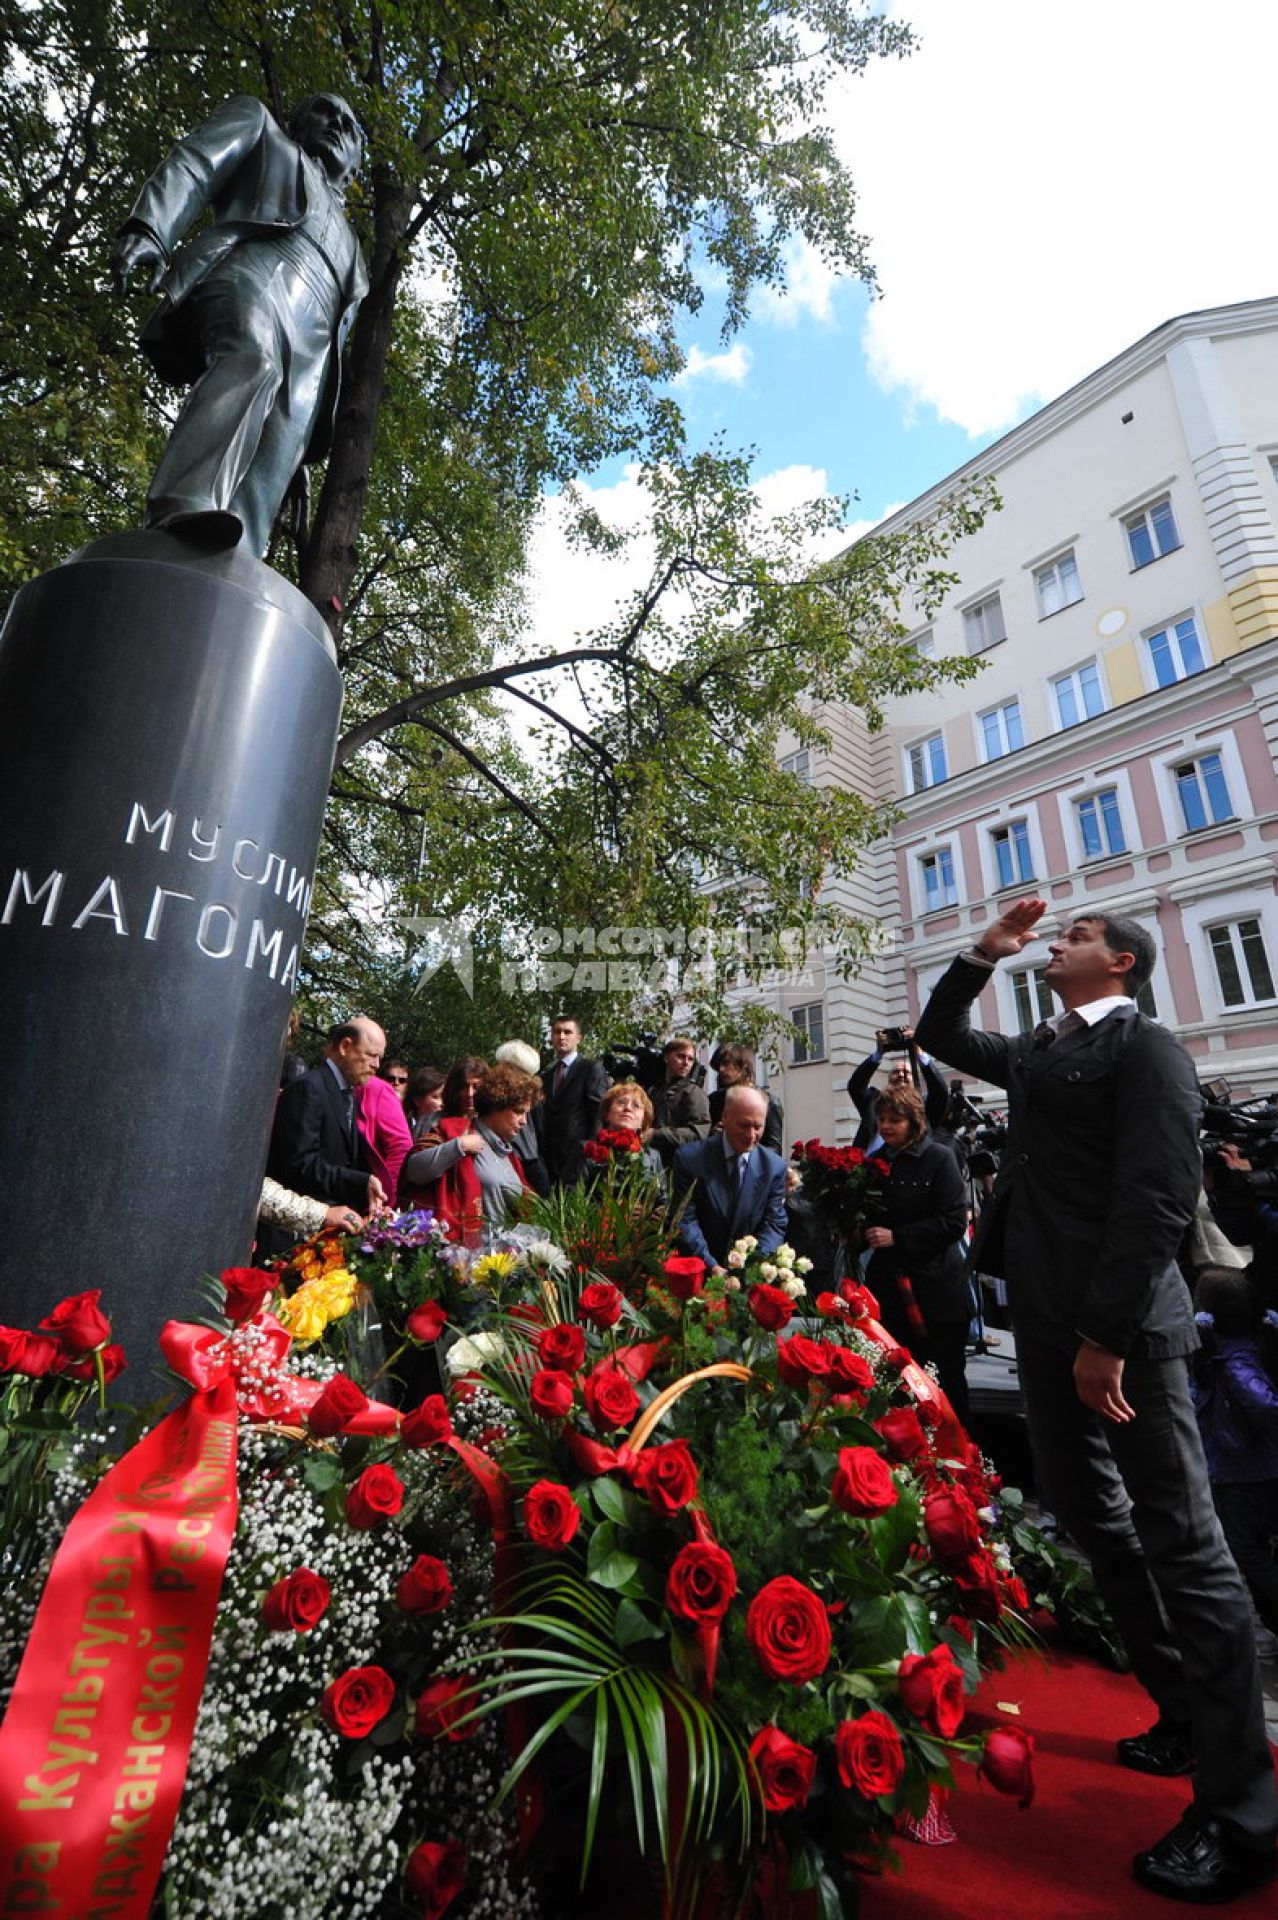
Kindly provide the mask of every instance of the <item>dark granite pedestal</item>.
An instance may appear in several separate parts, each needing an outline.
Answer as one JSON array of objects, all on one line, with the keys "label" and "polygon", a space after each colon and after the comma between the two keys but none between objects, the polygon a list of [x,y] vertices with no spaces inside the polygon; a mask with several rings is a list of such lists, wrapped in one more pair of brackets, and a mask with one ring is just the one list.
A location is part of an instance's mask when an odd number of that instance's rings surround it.
[{"label": "dark granite pedestal", "polygon": [[[150,1361],[161,1321],[191,1308],[196,1278],[248,1257],[340,714],[341,687],[329,634],[309,602],[271,569],[239,550],[207,555],[170,535],[151,531],[98,540],[18,593],[0,638],[0,1296],[0,1322],[30,1325],[63,1294],[97,1285],[134,1363]],[[155,1384],[138,1371],[120,1383],[128,1398],[146,1399]]]}]

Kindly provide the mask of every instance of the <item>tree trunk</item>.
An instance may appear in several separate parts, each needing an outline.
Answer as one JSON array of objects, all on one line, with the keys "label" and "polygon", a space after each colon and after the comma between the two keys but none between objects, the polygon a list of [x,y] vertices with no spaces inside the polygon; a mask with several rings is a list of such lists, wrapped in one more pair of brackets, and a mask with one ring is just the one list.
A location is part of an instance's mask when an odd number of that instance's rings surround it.
[{"label": "tree trunk", "polygon": [[308,540],[300,580],[301,588],[328,624],[340,652],[345,600],[355,571],[377,423],[384,394],[396,299],[403,266],[403,239],[409,212],[409,198],[403,187],[375,181],[375,243],[370,273],[370,286],[353,327],[334,428],[333,444]]}]

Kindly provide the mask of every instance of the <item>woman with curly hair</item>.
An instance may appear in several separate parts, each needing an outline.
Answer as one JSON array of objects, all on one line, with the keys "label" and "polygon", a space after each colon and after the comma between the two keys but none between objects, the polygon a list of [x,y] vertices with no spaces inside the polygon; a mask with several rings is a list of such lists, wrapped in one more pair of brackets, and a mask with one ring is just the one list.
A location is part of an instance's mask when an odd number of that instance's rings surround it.
[{"label": "woman with curly hair", "polygon": [[485,1224],[499,1226],[506,1222],[511,1202],[529,1186],[513,1142],[541,1094],[540,1080],[516,1067],[505,1063],[486,1069],[474,1089],[473,1115],[442,1116],[429,1137],[405,1162],[404,1179],[415,1205],[429,1207],[448,1227],[455,1241],[476,1242]]}]

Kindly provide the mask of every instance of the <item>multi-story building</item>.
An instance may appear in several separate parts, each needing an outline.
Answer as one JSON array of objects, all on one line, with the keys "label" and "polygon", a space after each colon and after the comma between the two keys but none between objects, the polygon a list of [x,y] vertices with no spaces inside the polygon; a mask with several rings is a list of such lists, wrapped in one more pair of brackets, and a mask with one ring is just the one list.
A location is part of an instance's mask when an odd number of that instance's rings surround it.
[{"label": "multi-story building", "polygon": [[1051,903],[1044,937],[999,971],[981,1000],[981,1022],[1006,1031],[1033,1026],[1053,1005],[1041,978],[1054,928],[1089,907],[1133,913],[1154,935],[1159,955],[1147,1007],[1182,1037],[1206,1081],[1225,1078],[1236,1095],[1278,1088],[1278,298],[1179,316],[1140,340],[883,523],[887,532],[934,513],[942,499],[967,482],[992,476],[1004,505],[950,555],[959,584],[914,641],[921,654],[977,657],[976,678],[892,700],[883,732],[870,736],[855,712],[825,712],[833,744],[806,761],[813,783],[842,782],[900,805],[900,821],[851,877],[830,876],[831,894],[885,928],[883,952],[849,985],[827,966],[780,990],[777,1003],[804,1031],[779,1070],[791,1137],[847,1135],[846,1077],[881,1025],[909,1023],[947,963],[1014,897],[1037,892]]}]

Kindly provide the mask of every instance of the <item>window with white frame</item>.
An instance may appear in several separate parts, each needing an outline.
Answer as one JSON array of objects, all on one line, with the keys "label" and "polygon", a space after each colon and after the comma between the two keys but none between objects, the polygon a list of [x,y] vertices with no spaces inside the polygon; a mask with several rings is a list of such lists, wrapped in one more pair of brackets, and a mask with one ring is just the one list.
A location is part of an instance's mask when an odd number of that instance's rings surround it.
[{"label": "window with white frame", "polygon": [[1165,495],[1139,511],[1124,517],[1123,524],[1127,538],[1132,567],[1138,569],[1180,547],[1181,543],[1169,495]]},{"label": "window with white frame", "polygon": [[1082,720],[1099,715],[1105,711],[1105,700],[1098,662],[1092,659],[1077,668],[1052,679],[1051,684],[1059,726],[1063,729],[1079,724]]},{"label": "window with white frame", "polygon": [[1184,831],[1191,832],[1233,819],[1235,814],[1220,751],[1199,752],[1194,758],[1176,764],[1172,769],[1184,821]]},{"label": "window with white frame", "polygon": [[1034,579],[1041,615],[1047,617],[1083,599],[1083,591],[1074,552],[1071,548],[1060,555],[1053,561],[1034,570]]},{"label": "window with white frame", "polygon": [[779,762],[780,770],[793,776],[805,785],[812,785],[810,754],[808,748],[801,748],[781,758]]},{"label": "window with white frame", "polygon": [[819,1001],[790,1008],[789,1020],[799,1031],[794,1038],[792,1061],[795,1066],[825,1057],[824,1004]]},{"label": "window with white frame", "polygon": [[1091,860],[1124,853],[1128,851],[1117,787],[1108,787],[1078,799],[1074,803],[1079,835],[1084,859]]},{"label": "window with white frame", "polygon": [[921,791],[944,781],[947,777],[946,755],[943,735],[939,732],[908,746],[905,751],[908,790],[912,793]]},{"label": "window with white frame", "polygon": [[994,855],[996,883],[999,890],[1030,882],[1034,879],[1032,852],[1027,819],[1021,818],[991,831],[990,839]]},{"label": "window with white frame", "polygon": [[1024,746],[1025,738],[1019,700],[1013,699],[978,715],[984,759],[989,762]]},{"label": "window with white frame", "polygon": [[1023,968],[1011,971],[1010,978],[1018,1032],[1031,1032],[1043,1021],[1051,1017],[1056,1011],[1053,995],[1045,980],[1046,962],[1042,966]]},{"label": "window with white frame", "polygon": [[1206,651],[1193,614],[1188,613],[1144,635],[1152,674],[1157,687],[1166,687],[1204,670],[1207,663]]},{"label": "window with white frame", "polygon": [[920,657],[931,658],[935,656],[935,637],[932,628],[928,627],[923,629],[911,636],[909,643]]},{"label": "window with white frame", "polygon": [[1206,932],[1219,983],[1223,1003],[1226,1008],[1245,1007],[1271,1001],[1275,998],[1273,974],[1259,917],[1250,916],[1206,927]]},{"label": "window with white frame", "polygon": [[948,844],[920,857],[919,866],[923,911],[929,913],[957,904],[958,897],[952,848]]},{"label": "window with white frame", "polygon": [[963,616],[966,648],[969,655],[977,655],[1007,639],[999,592],[995,592],[979,602],[964,609]]}]

